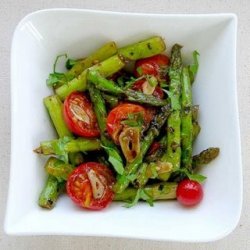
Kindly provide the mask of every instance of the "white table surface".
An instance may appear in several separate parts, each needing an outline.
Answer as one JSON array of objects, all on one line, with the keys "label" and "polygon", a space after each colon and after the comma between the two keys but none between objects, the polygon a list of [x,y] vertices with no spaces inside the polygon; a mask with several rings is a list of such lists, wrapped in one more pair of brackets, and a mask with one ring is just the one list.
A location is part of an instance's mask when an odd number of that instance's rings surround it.
[{"label": "white table surface", "polygon": [[[87,0],[8,0],[0,0],[0,113],[0,171],[1,175],[0,182],[0,250],[14,249],[23,250],[58,249],[62,250],[67,249],[99,249],[104,250],[111,249],[118,250],[122,249],[133,250],[165,249],[206,250],[233,250],[237,249],[241,250],[250,249],[250,215],[249,217],[250,203],[249,197],[250,191],[250,91],[250,0],[220,0],[172,0],[168,1],[160,0],[146,0],[142,1],[136,0]],[[36,10],[47,8],[55,8],[57,7],[82,8],[106,10],[133,12],[168,13],[213,13],[232,12],[238,14],[238,29],[237,64],[238,92],[242,145],[244,188],[244,199],[241,219],[237,227],[232,234],[225,238],[216,242],[191,244],[150,241],[108,238],[84,237],[68,237],[52,236],[30,237],[11,237],[4,234],[3,229],[3,225],[6,203],[8,186],[10,146],[10,68],[10,51],[12,35],[15,27],[19,21],[27,14]]]}]

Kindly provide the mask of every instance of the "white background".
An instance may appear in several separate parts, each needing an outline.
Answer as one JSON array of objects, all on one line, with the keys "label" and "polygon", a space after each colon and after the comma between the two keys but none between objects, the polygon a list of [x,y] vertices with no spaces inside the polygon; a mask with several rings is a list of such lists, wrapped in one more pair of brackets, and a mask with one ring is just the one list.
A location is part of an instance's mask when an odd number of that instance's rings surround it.
[{"label": "white background", "polygon": [[[170,1],[158,0],[146,0],[142,1],[136,0],[105,0],[69,0],[45,0],[41,1],[31,0],[10,1],[2,0],[0,2],[0,109],[0,167],[1,171],[0,188],[0,249],[4,250],[11,249],[25,250],[34,249],[58,249],[62,250],[67,249],[112,249],[116,250],[123,249],[133,250],[162,249],[169,249],[173,250],[177,249],[194,250],[198,249],[227,250],[233,250],[237,249],[241,250],[250,249],[250,220],[249,216],[250,202],[248,198],[250,191],[250,184],[246,182],[250,179],[250,131],[248,121],[250,124],[250,115],[249,111],[250,105],[250,28],[250,0],[215,1],[209,0],[174,0]],[[15,27],[19,21],[27,14],[37,9],[61,7],[83,8],[118,11],[161,13],[208,13],[231,12],[238,14],[238,37],[237,56],[238,92],[241,130],[242,145],[244,188],[244,196],[243,209],[241,219],[235,231],[225,239],[212,243],[194,244],[172,243],[148,241],[107,238],[81,237],[67,237],[51,236],[47,237],[43,236],[39,237],[8,237],[3,232],[3,225],[7,194],[9,169],[10,141],[10,90],[9,86],[10,82],[9,76],[10,50],[12,35]],[[25,170],[25,166],[22,166],[19,158],[16,162]],[[219,181],[223,181],[223,177]]]}]

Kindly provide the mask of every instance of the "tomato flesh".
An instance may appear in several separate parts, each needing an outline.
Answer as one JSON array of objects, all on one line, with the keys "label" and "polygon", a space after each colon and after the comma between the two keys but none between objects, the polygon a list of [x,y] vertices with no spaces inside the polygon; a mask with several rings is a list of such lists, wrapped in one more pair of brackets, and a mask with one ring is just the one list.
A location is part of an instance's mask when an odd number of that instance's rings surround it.
[{"label": "tomato flesh", "polygon": [[188,180],[190,179],[185,179],[178,184],[177,191],[176,190],[177,199],[180,203],[186,206],[192,206],[197,204],[202,200],[203,196],[203,190],[201,184],[196,181]]},{"label": "tomato flesh", "polygon": [[[87,209],[94,210],[99,210],[105,208],[112,200],[114,196],[112,189],[112,187],[115,181],[113,174],[110,169],[106,166],[102,164],[94,162],[88,162],[82,164],[75,169],[68,178],[66,187],[67,189],[67,193],[73,201],[73,202],[82,207]],[[95,187],[93,187],[93,183],[97,183]],[[98,197],[94,196],[98,195]]]},{"label": "tomato flesh", "polygon": [[73,92],[65,99],[63,107],[63,111],[64,119],[70,131],[77,135],[85,137],[95,137],[99,135],[100,134],[95,114],[93,110],[91,102],[88,99],[83,93],[77,92]]},{"label": "tomato flesh", "polygon": [[145,108],[139,105],[128,103],[124,103],[119,105],[110,111],[107,118],[107,129],[108,133],[117,144],[119,143],[118,141],[119,131],[120,133],[123,127],[122,121],[127,119],[129,114],[137,113],[141,113],[141,114],[145,121],[146,112]]}]

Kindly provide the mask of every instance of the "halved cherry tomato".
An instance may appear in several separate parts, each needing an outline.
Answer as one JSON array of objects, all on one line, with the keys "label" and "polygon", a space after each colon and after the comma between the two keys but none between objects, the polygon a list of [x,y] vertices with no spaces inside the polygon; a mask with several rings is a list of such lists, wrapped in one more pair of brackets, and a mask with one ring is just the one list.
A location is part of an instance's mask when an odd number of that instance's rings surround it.
[{"label": "halved cherry tomato", "polygon": [[[158,98],[163,99],[164,97],[164,93],[162,89],[158,86],[156,86],[154,92],[153,91],[153,96],[157,97]],[[146,80],[147,79],[140,79],[142,80],[138,80],[137,83],[136,81],[132,88],[133,89],[138,91],[142,91],[142,86]]]},{"label": "halved cherry tomato", "polygon": [[112,187],[115,181],[113,174],[110,169],[106,166],[102,164],[94,162],[88,162],[82,164],[75,169],[68,178],[66,187],[67,189],[67,193],[74,202],[78,205],[84,208],[92,210],[99,210],[104,208],[112,201],[114,194],[112,190]]},{"label": "halved cherry tomato", "polygon": [[177,199],[180,203],[186,206],[192,206],[197,204],[202,200],[203,196],[203,190],[201,184],[196,181],[191,180],[187,179],[185,179],[179,183],[176,191]]},{"label": "halved cherry tomato", "polygon": [[147,118],[146,117],[145,119],[146,114],[146,110],[142,106],[134,104],[128,103],[124,103],[119,105],[110,111],[107,118],[107,130],[109,134],[112,138],[117,144],[119,143],[118,140],[119,134],[122,130],[124,125],[121,123],[122,121],[127,119],[129,114],[137,113],[141,113],[141,114],[145,122],[148,118],[149,120],[149,113]]},{"label": "halved cherry tomato", "polygon": [[99,135],[99,130],[96,117],[94,112],[92,108],[92,104],[84,94],[79,92],[73,92],[68,96],[64,102],[63,109],[63,111],[64,119],[68,127],[74,134],[85,137],[95,137]]},{"label": "halved cherry tomato", "polygon": [[154,154],[154,152],[155,154],[157,150],[161,148],[161,144],[159,142],[155,141],[156,142],[153,142],[149,149],[147,154],[150,155]]},{"label": "halved cherry tomato", "polygon": [[135,65],[135,69],[134,73],[136,77],[138,77],[144,75],[153,75],[157,77],[160,77],[160,73],[161,67],[163,67],[169,65],[169,58],[165,55],[160,54],[147,58],[141,59],[136,61]]}]

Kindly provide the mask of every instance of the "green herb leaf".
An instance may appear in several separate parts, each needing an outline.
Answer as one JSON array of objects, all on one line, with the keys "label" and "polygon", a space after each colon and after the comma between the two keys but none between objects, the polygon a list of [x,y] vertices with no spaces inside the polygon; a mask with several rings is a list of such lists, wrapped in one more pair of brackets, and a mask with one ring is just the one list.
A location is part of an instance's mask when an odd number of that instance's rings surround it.
[{"label": "green herb leaf", "polygon": [[128,114],[128,118],[126,120],[122,121],[121,120],[121,124],[126,125],[130,127],[142,127],[142,126],[144,122],[143,116],[141,112],[137,112],[135,113],[130,113]]},{"label": "green herb leaf", "polygon": [[151,206],[153,206],[153,200],[151,196],[143,189],[138,189],[135,197],[134,198],[131,202],[127,202],[124,206],[127,208],[130,208],[136,205],[140,199],[145,201]]},{"label": "green herb leaf", "polygon": [[46,81],[47,86],[51,87],[55,87],[57,85],[67,83],[67,79],[64,73],[51,73]]},{"label": "green herb leaf", "polygon": [[169,86],[166,81],[161,81],[160,83],[160,87],[163,88],[163,89],[168,87]]},{"label": "green herb leaf", "polygon": [[67,54],[60,54],[62,55],[58,55],[55,60],[53,67],[53,72],[56,73],[56,67],[59,59],[63,57],[65,57],[67,60]]},{"label": "green herb leaf", "polygon": [[58,158],[66,163],[68,163],[68,154],[65,150],[65,146],[68,142],[72,140],[72,138],[70,137],[64,136],[66,137],[60,138],[58,139],[57,144],[56,142],[53,146],[55,154],[58,155]]},{"label": "green herb leaf", "polygon": [[153,200],[151,196],[143,189],[142,189],[140,193],[140,199],[144,200],[151,206],[155,205],[153,204]]},{"label": "green herb leaf", "polygon": [[136,195],[134,199],[130,202],[125,203],[124,207],[129,208],[130,208],[136,205],[138,202],[140,198],[141,189],[138,189]]},{"label": "green herb leaf", "polygon": [[151,87],[156,87],[158,84],[157,78],[154,76],[150,75],[146,75],[146,79],[147,81]]},{"label": "green herb leaf", "polygon": [[141,67],[137,67],[136,71],[137,71],[139,75],[143,75],[143,71]]},{"label": "green herb leaf", "polygon": [[199,61],[198,63],[199,53],[196,51],[194,51],[193,54],[193,64],[192,64],[188,66],[190,77],[191,83],[193,83],[196,73],[197,74],[199,67]]},{"label": "green herb leaf", "polygon": [[124,171],[123,162],[122,163],[120,155],[117,152],[117,151],[110,147],[108,147],[101,145],[105,150],[107,153],[109,157],[108,160],[112,165],[118,174],[122,175]]},{"label": "green herb leaf", "polygon": [[180,110],[181,108],[179,100],[175,97],[173,93],[167,90],[163,89],[162,89],[168,96],[170,100],[171,104],[171,108],[174,110]]},{"label": "green herb leaf", "polygon": [[204,176],[199,174],[191,174],[187,172],[187,175],[190,180],[196,181],[200,183],[202,183],[208,178]]},{"label": "green herb leaf", "polygon": [[135,174],[131,174],[125,177],[131,182],[133,182],[137,177],[137,175]]},{"label": "green herb leaf", "polygon": [[79,60],[72,59],[68,59],[65,64],[65,66],[69,71],[78,61]]},{"label": "green herb leaf", "polygon": [[184,169],[180,169],[174,172],[174,173],[178,175],[178,174],[185,178],[185,175],[188,179],[199,182],[200,183],[202,183],[208,178],[204,176],[199,174],[195,174],[189,173],[191,172],[187,169],[183,168]]},{"label": "green herb leaf", "polygon": [[138,78],[130,77],[130,79],[126,81],[125,82],[124,90],[126,90],[130,88],[138,81],[145,78],[145,76],[142,76]]}]

